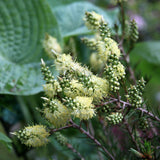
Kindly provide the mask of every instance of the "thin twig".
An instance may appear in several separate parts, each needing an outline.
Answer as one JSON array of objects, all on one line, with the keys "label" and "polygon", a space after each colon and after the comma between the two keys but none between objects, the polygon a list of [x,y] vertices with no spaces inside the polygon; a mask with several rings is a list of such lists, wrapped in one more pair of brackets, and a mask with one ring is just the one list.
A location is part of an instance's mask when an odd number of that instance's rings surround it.
[{"label": "thin twig", "polygon": [[127,106],[131,106],[131,104],[122,100],[110,97],[112,98],[109,99],[111,99],[115,102],[119,101],[121,103],[126,105]]},{"label": "thin twig", "polygon": [[65,145],[70,149],[71,149],[73,153],[77,154],[79,157],[80,158],[82,159],[80,160],[85,160],[83,156],[70,144],[68,143]]},{"label": "thin twig", "polygon": [[132,140],[136,147],[139,152],[140,150],[140,149],[133,135],[130,127],[128,123],[125,119],[124,117],[124,123],[129,133],[129,135],[130,135]]},{"label": "thin twig", "polygon": [[50,130],[50,134],[54,134],[52,133],[57,132],[61,130],[73,127],[73,125],[69,125],[56,129],[52,129]]},{"label": "thin twig", "polygon": [[70,123],[74,126],[73,127],[79,130],[89,138],[95,142],[99,147],[103,149],[104,152],[108,154],[108,155],[112,160],[116,160],[115,159],[109,151],[96,139],[85,130],[76,124],[71,120],[70,119]]},{"label": "thin twig", "polygon": [[96,107],[100,107],[105,105],[113,103],[113,102],[117,102],[117,99],[113,99],[113,100],[102,103],[100,105],[96,105]]},{"label": "thin twig", "polygon": [[[141,111],[141,112],[146,114],[153,118],[159,122],[160,122],[160,118],[159,118],[152,113],[146,110],[147,109],[139,108],[135,108],[140,111]],[[119,100],[115,98],[111,98],[113,101],[114,99],[114,102],[118,101],[123,104],[124,104],[123,107],[123,108],[127,107],[128,106],[133,106],[129,103],[121,100]],[[124,106],[125,106],[126,107],[124,107]]]},{"label": "thin twig", "polygon": [[150,112],[142,108],[138,108],[136,109],[141,111],[141,112],[146,114],[153,118],[159,122],[160,122],[160,119],[156,116],[154,115]]}]

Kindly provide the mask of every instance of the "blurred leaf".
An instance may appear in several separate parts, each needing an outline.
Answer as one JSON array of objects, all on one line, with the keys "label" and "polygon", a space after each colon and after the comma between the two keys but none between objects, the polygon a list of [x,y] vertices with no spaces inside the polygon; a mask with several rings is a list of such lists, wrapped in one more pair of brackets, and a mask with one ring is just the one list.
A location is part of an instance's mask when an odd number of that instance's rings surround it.
[{"label": "blurred leaf", "polygon": [[42,41],[44,38],[45,31],[56,37],[60,40],[60,36],[56,20],[49,7],[45,0],[33,0],[21,1],[17,0],[11,1],[5,0],[0,2],[1,7],[0,12],[0,63],[0,93],[19,95],[28,95],[37,93],[42,91],[42,87],[43,82],[41,77],[40,68],[40,59],[41,57],[45,58],[45,54],[43,53],[42,46]]},{"label": "blurred leaf", "polygon": [[86,0],[47,0],[49,4],[53,7],[61,6],[62,5],[66,5],[70,3],[77,2],[84,1]]},{"label": "blurred leaf", "polygon": [[131,53],[134,54],[136,54],[142,57],[147,61],[153,64],[155,64],[160,65],[160,41],[150,41],[146,42],[142,42],[137,44]]},{"label": "blurred leaf", "polygon": [[62,37],[66,37],[85,34],[92,32],[91,31],[87,29],[88,28],[84,25],[84,21],[83,19],[86,11],[94,11],[98,13],[103,15],[105,20],[108,22],[110,27],[113,26],[116,21],[117,21],[118,15],[119,10],[117,8],[112,10],[105,11],[97,7],[91,3],[87,2],[76,2],[68,5],[56,7],[52,6],[52,10],[56,17],[57,18],[60,29],[60,30]]},{"label": "blurred leaf", "polygon": [[141,57],[137,56],[134,55],[134,58],[132,58],[133,56],[132,54],[131,58],[131,62],[135,64],[136,66],[136,72],[141,73],[141,76],[149,78],[150,82],[153,83],[160,83],[159,78],[160,80],[160,68],[159,70],[160,66],[159,65],[155,65],[148,62]]},{"label": "blurred leaf", "polygon": [[1,132],[0,133],[0,142],[4,143],[7,147],[9,149],[13,148],[12,147],[11,144],[12,140],[6,136],[6,135]]},{"label": "blurred leaf", "polygon": [[160,83],[159,81],[160,77],[160,46],[160,42],[144,42],[142,43],[138,43],[135,47],[133,51],[132,51],[130,55],[131,59],[131,63],[133,63],[135,67],[136,65],[136,70],[137,72],[141,72],[142,76],[147,76],[149,79],[151,83]]},{"label": "blurred leaf", "polygon": [[0,133],[0,141],[7,143],[11,143],[13,141],[11,139],[6,136],[6,135],[1,132]]}]

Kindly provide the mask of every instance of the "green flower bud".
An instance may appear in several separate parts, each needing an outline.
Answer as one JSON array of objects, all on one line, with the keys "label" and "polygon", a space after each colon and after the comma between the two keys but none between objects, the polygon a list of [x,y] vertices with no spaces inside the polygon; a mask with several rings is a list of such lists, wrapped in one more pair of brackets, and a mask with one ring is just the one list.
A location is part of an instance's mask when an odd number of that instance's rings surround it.
[{"label": "green flower bud", "polygon": [[98,29],[101,21],[102,21],[102,16],[93,11],[91,12],[86,12],[85,14],[85,18],[84,19],[86,23],[86,26],[90,29]]},{"label": "green flower bud", "polygon": [[137,25],[134,19],[131,21],[130,22],[130,38],[133,43],[134,43],[138,40],[139,36],[139,34],[138,30]]},{"label": "green flower bud", "polygon": [[49,69],[49,66],[48,68],[43,60],[42,58],[41,60],[41,71],[45,81],[47,82],[45,83],[52,83],[54,81],[54,77]]},{"label": "green flower bud", "polygon": [[123,117],[122,113],[116,112],[112,112],[110,115],[106,116],[106,120],[111,124],[115,124],[114,125],[121,123],[123,119]]},{"label": "green flower bud", "polygon": [[60,144],[64,146],[68,143],[68,139],[59,132],[55,132],[54,134],[56,138],[56,139]]}]

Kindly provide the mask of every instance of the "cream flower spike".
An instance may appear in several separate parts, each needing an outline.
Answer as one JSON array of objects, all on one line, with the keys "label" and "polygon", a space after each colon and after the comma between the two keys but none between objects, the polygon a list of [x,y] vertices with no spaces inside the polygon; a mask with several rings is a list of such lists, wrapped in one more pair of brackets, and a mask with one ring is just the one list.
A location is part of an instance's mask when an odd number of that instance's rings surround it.
[{"label": "cream flower spike", "polygon": [[21,141],[22,143],[30,147],[39,147],[45,145],[49,142],[48,137],[50,135],[47,131],[45,126],[41,125],[37,125],[33,126],[29,126],[24,128],[23,130],[19,130],[19,131],[14,133]]},{"label": "cream flower spike", "polygon": [[57,41],[57,39],[47,34],[46,33],[45,40],[43,42],[43,46],[45,50],[49,57],[50,55],[51,58],[55,58],[55,55],[57,55],[57,53],[62,53],[62,49]]}]

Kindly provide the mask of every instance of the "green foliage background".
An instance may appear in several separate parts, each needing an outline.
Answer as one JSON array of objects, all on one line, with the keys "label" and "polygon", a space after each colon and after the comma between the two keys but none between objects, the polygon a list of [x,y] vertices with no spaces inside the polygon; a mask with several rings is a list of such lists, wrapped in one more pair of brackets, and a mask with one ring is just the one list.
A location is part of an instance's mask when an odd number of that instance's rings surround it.
[{"label": "green foliage background", "polygon": [[[26,124],[28,122],[44,122],[44,120],[40,118],[40,116],[35,109],[35,107],[41,107],[41,103],[40,96],[43,89],[42,86],[44,83],[40,71],[40,59],[43,58],[49,65],[53,62],[46,56],[42,46],[42,42],[46,32],[57,38],[63,49],[68,43],[70,48],[75,47],[77,55],[82,62],[88,63],[90,53],[80,41],[80,35],[88,35],[93,34],[85,27],[83,19],[85,11],[91,11],[93,10],[103,15],[111,28],[113,28],[115,23],[118,24],[118,18],[119,10],[115,6],[113,9],[108,0],[98,1],[94,1],[94,4],[85,0],[0,0],[0,79],[0,94],[14,95],[12,96],[1,96],[1,118],[4,123],[8,125],[10,122],[10,118],[6,119],[6,115],[9,117],[14,117],[15,121],[6,129],[8,134],[10,127],[19,122]],[[157,111],[157,102],[155,105],[153,96],[160,91],[160,89],[154,89],[160,87],[160,39],[154,32],[154,36],[150,38],[150,41],[142,42],[138,42],[135,46],[134,50],[131,53],[131,61],[137,75],[144,75],[149,81],[149,85],[147,89],[149,91],[146,95],[147,98],[152,97],[149,104],[154,112],[159,116],[160,116]],[[62,159],[73,159],[72,153],[68,151],[65,147],[61,147],[54,139],[54,137],[51,137],[51,150],[47,148],[35,150],[36,156],[45,156],[49,158],[53,155]],[[86,146],[86,138],[81,136],[82,142],[77,138],[73,138],[74,135],[79,136],[79,133],[70,130],[63,133],[68,136],[72,135],[71,140],[74,145],[77,148],[86,155],[88,154],[88,159],[97,159],[96,148],[88,143]],[[145,2],[144,17],[147,22],[151,23],[151,19],[147,18],[149,11],[157,6],[155,1],[152,6]],[[10,140],[0,133],[0,141],[7,145],[10,145]],[[146,39],[146,32],[148,31],[152,36],[152,28],[150,24],[147,30],[145,29],[140,40]],[[135,4],[128,7],[136,12],[141,4],[142,3],[136,1]],[[24,150],[17,149],[17,152],[21,153],[25,152],[25,156],[31,157],[32,153],[28,152],[26,148]],[[20,118],[17,114],[13,114],[18,106],[22,115]],[[17,144],[17,148],[23,147],[18,142],[14,142]],[[58,74],[53,67],[53,72],[56,76]],[[71,38],[75,43],[70,45]],[[155,26],[159,26],[158,25],[154,19]],[[156,11],[160,14],[159,7]],[[113,142],[116,146],[116,141],[114,139]],[[117,148],[115,146],[115,151],[118,152]],[[81,142],[81,146],[76,145]],[[117,156],[122,154],[117,152]],[[151,40],[155,38],[154,42]],[[94,124],[96,127],[96,120]],[[99,6],[103,7],[103,9],[99,7]]]}]

